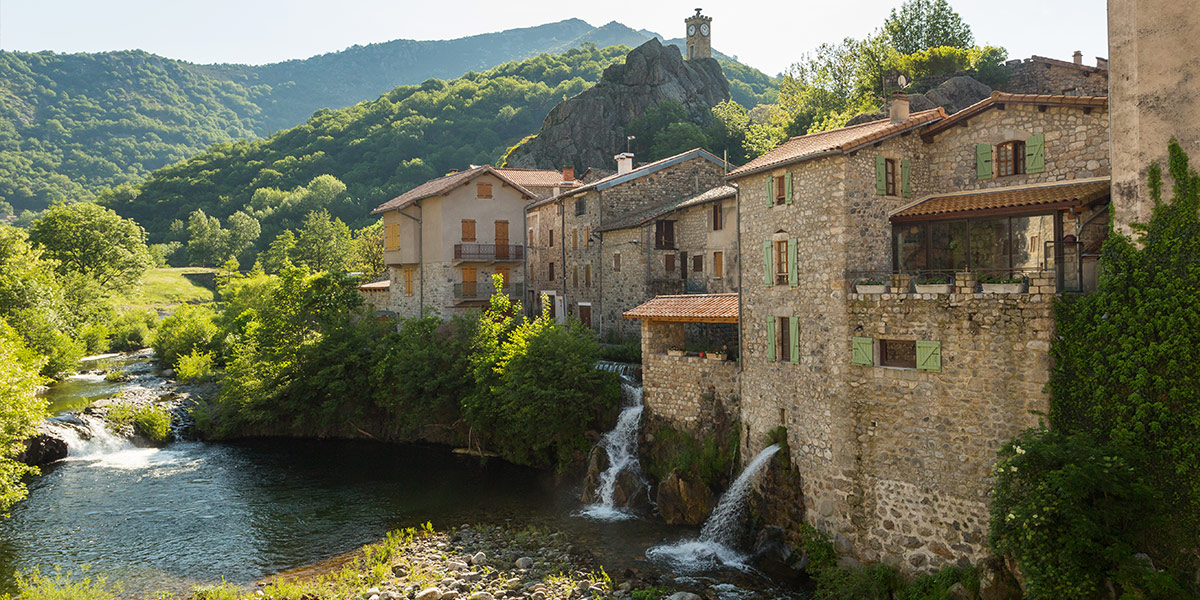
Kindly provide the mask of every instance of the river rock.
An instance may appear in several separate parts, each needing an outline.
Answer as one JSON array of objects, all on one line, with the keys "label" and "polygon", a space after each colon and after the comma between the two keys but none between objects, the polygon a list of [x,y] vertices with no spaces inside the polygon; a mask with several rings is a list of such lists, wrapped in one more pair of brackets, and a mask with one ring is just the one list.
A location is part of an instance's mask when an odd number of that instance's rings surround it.
[{"label": "river rock", "polygon": [[682,592],[677,592],[668,597],[667,596],[667,600],[705,600],[700,596],[691,592],[681,591]]},{"label": "river rock", "polygon": [[394,577],[401,578],[408,576],[408,569],[404,565],[396,564],[398,565],[393,565],[391,569]]},{"label": "river rock", "polygon": [[521,569],[527,569],[532,568],[533,564],[533,560],[528,557],[521,557],[516,560],[515,563],[516,568]]},{"label": "river rock", "polygon": [[460,595],[458,591],[454,590],[450,590],[443,593],[440,600],[457,600]]},{"label": "river rock", "polygon": [[494,595],[488,592],[484,591],[473,592],[469,597],[468,595],[468,600],[495,600]]},{"label": "river rock", "polygon": [[66,442],[62,439],[45,432],[41,433],[25,441],[25,450],[17,459],[30,466],[42,466],[67,457],[68,449]]},{"label": "river rock", "polygon": [[487,555],[483,552],[479,552],[471,557],[470,561],[472,565],[479,566],[485,565],[487,562]]},{"label": "river rock", "polygon": [[666,523],[674,525],[681,524],[701,524],[711,512],[713,505],[713,496],[711,490],[703,482],[686,477],[681,477],[677,471],[673,471],[659,484],[656,499],[659,512]]},{"label": "river rock", "polygon": [[651,504],[648,487],[639,473],[627,468],[618,474],[613,493],[613,502],[615,506],[634,510],[638,512],[649,511]]},{"label": "river rock", "polygon": [[600,476],[609,466],[609,458],[606,449],[600,445],[596,445],[589,454],[587,472],[584,481],[581,502],[585,504],[592,504],[600,501],[599,494]]},{"label": "river rock", "polygon": [[416,594],[416,600],[440,600],[443,595],[441,590],[435,587],[431,587],[423,590]]}]

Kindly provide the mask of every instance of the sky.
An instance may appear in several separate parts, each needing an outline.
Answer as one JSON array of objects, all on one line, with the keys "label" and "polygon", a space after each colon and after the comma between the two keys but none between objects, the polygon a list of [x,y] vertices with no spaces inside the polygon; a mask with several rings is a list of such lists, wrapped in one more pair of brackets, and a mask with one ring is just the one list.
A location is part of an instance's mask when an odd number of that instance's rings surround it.
[{"label": "sky", "polygon": [[[349,47],[398,39],[447,39],[578,18],[597,26],[616,20],[632,28],[652,30],[668,38],[684,36],[683,20],[699,5],[713,20],[713,47],[769,74],[779,73],[823,42],[836,42],[847,36],[860,38],[872,32],[902,0],[795,0],[784,2],[683,3],[659,0],[580,2],[542,0],[507,2],[471,0],[435,1],[377,0],[0,0],[0,50],[83,52],[136,49],[197,63],[223,62],[257,64],[308,57]],[[1104,0],[949,0],[973,30],[977,43],[1006,46],[1010,58],[1026,58],[1034,54],[1069,60],[1075,50],[1082,50],[1085,64],[1095,64],[1096,56],[1107,56],[1107,20]]]}]

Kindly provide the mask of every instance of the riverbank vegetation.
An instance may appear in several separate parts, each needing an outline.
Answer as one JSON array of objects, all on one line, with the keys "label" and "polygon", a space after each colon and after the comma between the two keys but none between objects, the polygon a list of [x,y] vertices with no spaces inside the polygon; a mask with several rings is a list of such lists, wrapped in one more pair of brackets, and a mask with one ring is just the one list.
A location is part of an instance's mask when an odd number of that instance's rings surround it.
[{"label": "riverbank vegetation", "polygon": [[1171,140],[1168,170],[1173,180],[1173,199],[1165,201],[1161,167],[1151,166],[1149,187],[1155,206],[1149,223],[1137,229],[1134,239],[1112,231],[1103,248],[1100,288],[1091,294],[1065,299],[1056,308],[1057,335],[1052,346],[1051,400],[1048,429],[1029,431],[1002,448],[992,503],[991,538],[996,552],[1014,557],[1025,576],[1030,600],[1091,598],[1114,593],[1123,598],[1193,598],[1199,593],[1200,487],[1200,335],[1200,190],[1200,178],[1179,145]]}]

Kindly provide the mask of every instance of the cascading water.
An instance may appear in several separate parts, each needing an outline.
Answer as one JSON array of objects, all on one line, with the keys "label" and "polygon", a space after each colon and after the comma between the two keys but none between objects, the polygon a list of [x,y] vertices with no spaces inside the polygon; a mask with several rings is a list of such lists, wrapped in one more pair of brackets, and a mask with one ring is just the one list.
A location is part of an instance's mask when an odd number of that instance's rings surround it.
[{"label": "cascading water", "polygon": [[607,453],[608,467],[599,475],[595,492],[596,502],[584,507],[579,515],[600,520],[621,520],[634,516],[618,506],[615,498],[618,484],[621,474],[627,472],[635,476],[641,485],[645,485],[638,459],[638,439],[643,408],[643,388],[632,376],[635,372],[632,365],[602,361],[596,368],[620,373],[622,379],[621,384],[623,407],[615,427],[603,436],[599,445]]},{"label": "cascading water", "polygon": [[775,444],[766,448],[756,456],[723,494],[717,506],[703,525],[699,539],[652,547],[645,554],[650,558],[665,562],[682,571],[693,572],[709,570],[722,566],[728,566],[744,570],[749,568],[746,564],[747,556],[735,549],[737,536],[742,530],[747,497],[757,476],[764,470],[769,461],[779,449],[779,445]]}]

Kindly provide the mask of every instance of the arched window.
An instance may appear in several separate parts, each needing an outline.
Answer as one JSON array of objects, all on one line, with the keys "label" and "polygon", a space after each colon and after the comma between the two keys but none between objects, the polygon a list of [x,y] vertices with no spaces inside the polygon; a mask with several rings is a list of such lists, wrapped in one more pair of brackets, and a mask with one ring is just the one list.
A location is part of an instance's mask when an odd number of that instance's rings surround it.
[{"label": "arched window", "polygon": [[996,167],[997,176],[1004,176],[1022,174],[1026,173],[1025,162],[1025,142],[1017,140],[1002,143],[997,146],[995,163]]}]

